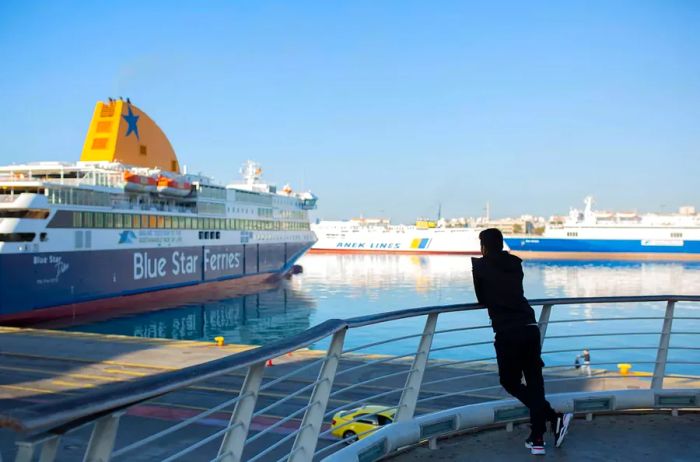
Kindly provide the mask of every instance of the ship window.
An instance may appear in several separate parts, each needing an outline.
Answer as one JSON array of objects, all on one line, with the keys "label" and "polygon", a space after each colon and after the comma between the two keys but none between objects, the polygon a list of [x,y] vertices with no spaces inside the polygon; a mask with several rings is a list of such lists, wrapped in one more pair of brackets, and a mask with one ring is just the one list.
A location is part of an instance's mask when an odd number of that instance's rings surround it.
[{"label": "ship window", "polygon": [[164,221],[164,227],[168,229],[172,228],[172,218],[170,217],[164,217],[163,223]]},{"label": "ship window", "polygon": [[49,210],[43,209],[21,209],[17,210],[4,210],[0,211],[0,218],[20,218],[41,219],[46,219],[49,215]]},{"label": "ship window", "polygon": [[218,230],[215,234],[215,238],[218,239],[220,239],[220,233]]},{"label": "ship window", "polygon": [[48,236],[46,232],[42,232],[41,234],[40,232],[40,241],[44,242],[48,241]]},{"label": "ship window", "polygon": [[91,228],[93,225],[93,212],[83,212],[83,223],[84,227]]},{"label": "ship window", "polygon": [[140,145],[139,150],[140,155],[147,155],[147,146],[143,145]]},{"label": "ship window", "polygon": [[114,217],[114,227],[119,229],[123,227],[123,215],[121,214],[115,214]]},{"label": "ship window", "polygon": [[127,215],[125,218],[125,227],[129,228],[130,227],[136,228],[140,228],[140,216],[138,215]]},{"label": "ship window", "polygon": [[104,213],[96,212],[95,211],[94,227],[96,228],[100,228],[104,227]]},{"label": "ship window", "polygon": [[72,226],[77,228],[82,227],[82,223],[83,221],[81,212],[73,212]]},{"label": "ship window", "polygon": [[29,242],[33,241],[35,237],[35,233],[0,233],[0,242]]},{"label": "ship window", "polygon": [[159,216],[157,218],[157,228],[164,228],[165,226],[165,217]]},{"label": "ship window", "polygon": [[567,236],[570,237],[577,237],[578,235],[578,233],[576,232],[567,232]]},{"label": "ship window", "polygon": [[153,215],[149,215],[151,216],[148,216],[148,227],[151,228],[156,228],[157,226],[157,217]]},{"label": "ship window", "polygon": [[132,216],[127,214],[123,215],[123,227],[126,228],[131,228],[132,226]]},{"label": "ship window", "polygon": [[114,226],[114,215],[110,213],[106,213],[108,214],[105,214],[105,227],[108,228],[113,228]]},{"label": "ship window", "polygon": [[676,232],[675,233],[671,233],[671,238],[682,238],[684,234]]}]

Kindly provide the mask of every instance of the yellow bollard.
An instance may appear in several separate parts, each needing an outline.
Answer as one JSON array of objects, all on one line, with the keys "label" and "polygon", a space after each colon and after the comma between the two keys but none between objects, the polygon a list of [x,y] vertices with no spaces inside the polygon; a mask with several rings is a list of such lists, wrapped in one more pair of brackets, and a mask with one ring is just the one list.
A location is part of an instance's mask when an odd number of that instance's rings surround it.
[{"label": "yellow bollard", "polygon": [[619,370],[621,375],[628,375],[631,368],[632,368],[632,364],[626,363],[619,363],[621,364],[617,364],[617,366]]},{"label": "yellow bollard", "polygon": [[224,345],[224,337],[222,336],[218,336],[214,338],[214,339],[217,345],[218,346],[220,347]]}]

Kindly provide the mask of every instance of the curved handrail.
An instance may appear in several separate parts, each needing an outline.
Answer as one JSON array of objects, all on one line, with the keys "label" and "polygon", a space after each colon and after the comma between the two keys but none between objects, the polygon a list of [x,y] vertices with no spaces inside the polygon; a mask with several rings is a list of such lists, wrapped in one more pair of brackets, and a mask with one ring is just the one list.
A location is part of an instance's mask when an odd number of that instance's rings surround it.
[{"label": "curved handrail", "polygon": [[[101,390],[60,401],[36,405],[19,410],[0,414],[0,426],[31,434],[68,429],[102,415],[122,409],[225,373],[284,355],[288,352],[307,347],[313,343],[328,337],[343,329],[355,328],[378,323],[437,313],[478,310],[487,308],[477,303],[442,305],[400,310],[373,315],[356,317],[345,320],[331,319],[298,334],[260,347],[233,354],[223,358],[173,371],[161,373],[139,379],[107,386]],[[627,303],[636,302],[687,301],[700,302],[700,296],[682,295],[657,295],[651,296],[593,297],[546,299],[534,299],[529,301],[531,305],[556,305],[596,303]]]},{"label": "curved handrail", "polygon": [[20,410],[0,414],[0,427],[6,427],[31,434],[41,431],[49,431],[57,429],[73,421],[84,421],[88,417],[101,415],[127,407],[191,385],[200,381],[274,358],[309,345],[347,327],[347,323],[337,319],[328,320],[301,333],[263,346],[237,353],[215,360],[172,371],[157,374],[131,381],[119,383],[101,390],[62,400],[28,407]]},{"label": "curved handrail", "polygon": [[[346,319],[349,328],[355,328],[378,323],[402,319],[435,313],[442,313],[477,310],[487,308],[479,303],[472,303],[468,304],[441,305],[399,310],[395,311]],[[612,303],[657,302],[674,301],[678,302],[685,301],[700,302],[700,296],[684,295],[656,295],[652,296],[622,296],[600,297],[582,297],[537,299],[527,300],[533,306],[547,305],[558,305]]]}]

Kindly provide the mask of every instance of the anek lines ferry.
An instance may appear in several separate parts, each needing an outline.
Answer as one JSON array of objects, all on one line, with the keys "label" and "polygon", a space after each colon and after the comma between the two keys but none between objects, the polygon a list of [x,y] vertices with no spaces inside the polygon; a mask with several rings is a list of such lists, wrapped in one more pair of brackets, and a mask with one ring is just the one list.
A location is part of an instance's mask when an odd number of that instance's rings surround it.
[{"label": "anek lines ferry", "polygon": [[309,192],[295,193],[286,185],[282,190],[261,181],[261,168],[249,160],[242,170],[244,179],[240,184],[220,185],[208,177],[182,172],[174,151],[164,133],[148,116],[128,101],[97,102],[79,163],[43,162],[0,167],[0,321],[18,323],[102,310],[133,309],[157,298],[162,301],[198,294],[205,297],[222,288],[240,288],[249,292],[290,270],[294,262],[317,240],[309,227],[308,210],[315,208],[317,198]]},{"label": "anek lines ferry", "polygon": [[311,251],[315,253],[387,253],[410,254],[457,254],[476,255],[480,254],[479,230],[472,228],[446,228],[431,220],[418,220],[415,225],[392,225],[386,219],[355,219],[347,221],[322,221],[311,225],[319,240],[313,247]]}]

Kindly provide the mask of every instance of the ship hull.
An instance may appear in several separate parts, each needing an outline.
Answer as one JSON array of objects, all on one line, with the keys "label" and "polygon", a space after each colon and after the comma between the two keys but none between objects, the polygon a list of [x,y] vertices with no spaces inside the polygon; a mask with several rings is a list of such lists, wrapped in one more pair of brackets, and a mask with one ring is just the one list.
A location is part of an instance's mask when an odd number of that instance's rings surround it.
[{"label": "ship hull", "polygon": [[144,311],[199,300],[264,290],[265,285],[287,273],[295,262],[313,243],[284,243],[104,250],[15,254],[0,255],[0,321],[7,324],[24,324],[62,317],[98,312]]},{"label": "ship hull", "polygon": [[351,231],[337,232],[328,231],[312,225],[312,229],[316,232],[318,240],[309,251],[315,253],[374,254],[397,254],[410,255],[414,254],[429,255],[480,255],[480,243],[477,230],[466,228],[417,229],[408,227],[377,231],[365,231],[355,232]]},{"label": "ship hull", "polygon": [[639,239],[587,239],[536,237],[506,237],[505,241],[513,253],[523,258],[530,259],[579,259],[600,260],[613,259],[636,260],[700,260],[700,241],[685,240]]},{"label": "ship hull", "polygon": [[336,249],[330,248],[311,248],[308,253],[319,254],[385,254],[408,255],[481,255],[480,251],[474,250],[447,250],[441,251],[419,250],[400,250],[386,250],[380,249],[376,250],[372,249],[346,249],[340,248]]}]

